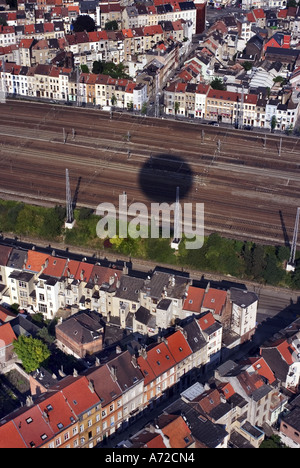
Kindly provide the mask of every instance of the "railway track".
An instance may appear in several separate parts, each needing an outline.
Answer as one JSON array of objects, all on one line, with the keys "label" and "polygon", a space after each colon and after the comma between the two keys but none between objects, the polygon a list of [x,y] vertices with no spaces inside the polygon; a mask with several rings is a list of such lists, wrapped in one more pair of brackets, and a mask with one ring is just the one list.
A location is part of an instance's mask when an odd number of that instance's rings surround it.
[{"label": "railway track", "polygon": [[[205,232],[218,231],[229,236],[269,243],[284,243],[283,222],[288,236],[292,237],[296,210],[299,203],[300,173],[300,146],[298,138],[281,136],[281,155],[279,156],[279,136],[267,134],[265,149],[263,134],[198,124],[131,116],[127,114],[114,113],[111,120],[108,114],[101,111],[31,103],[10,101],[0,105],[0,160],[2,168],[0,178],[0,196],[28,198],[36,203],[65,203],[65,168],[69,169],[73,192],[78,185],[78,204],[94,208],[104,200],[118,205],[118,197],[124,190],[127,194],[129,204],[135,201],[143,202],[149,205],[151,198],[146,197],[139,185],[139,174],[150,157],[163,156],[166,160],[179,157],[190,169],[192,174],[189,191],[182,201],[205,203]],[[181,172],[169,174],[157,170],[158,185],[150,186],[153,196],[168,183],[170,177],[175,184],[184,177]],[[149,183],[153,177],[150,170]],[[67,137],[64,143],[63,134]]]}]

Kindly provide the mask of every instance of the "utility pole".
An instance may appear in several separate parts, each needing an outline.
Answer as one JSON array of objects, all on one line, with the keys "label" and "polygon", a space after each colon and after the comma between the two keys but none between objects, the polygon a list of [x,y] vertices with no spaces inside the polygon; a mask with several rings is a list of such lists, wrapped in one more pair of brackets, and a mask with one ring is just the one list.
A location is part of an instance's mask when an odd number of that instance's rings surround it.
[{"label": "utility pole", "polygon": [[79,107],[81,105],[80,90],[80,76],[79,65],[76,70],[76,74],[77,90],[77,106]]},{"label": "utility pole", "polygon": [[3,58],[2,60],[2,78],[0,84],[0,102],[2,103],[6,103],[6,90],[5,73],[5,62]]},{"label": "utility pole", "polygon": [[286,271],[294,271],[295,269],[295,259],[297,243],[298,232],[299,224],[299,219],[300,209],[298,206],[297,211],[295,223],[293,237],[291,248],[290,258],[288,262],[286,267]]},{"label": "utility pole", "polygon": [[172,242],[171,243],[171,248],[173,248],[176,250],[178,250],[181,239],[180,216],[179,192],[179,187],[177,185],[176,192],[176,200],[174,214],[174,237]]},{"label": "utility pole", "polygon": [[282,138],[280,138],[279,149],[279,156],[281,156],[282,144]]}]

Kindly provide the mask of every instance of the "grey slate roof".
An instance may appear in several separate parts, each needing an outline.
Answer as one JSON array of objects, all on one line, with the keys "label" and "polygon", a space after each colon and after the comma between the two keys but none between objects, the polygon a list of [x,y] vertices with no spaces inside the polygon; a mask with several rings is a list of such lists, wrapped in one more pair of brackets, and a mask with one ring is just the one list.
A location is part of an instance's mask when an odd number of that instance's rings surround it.
[{"label": "grey slate roof", "polygon": [[24,266],[26,262],[27,256],[27,251],[19,250],[21,249],[16,249],[14,248],[11,253],[9,259],[7,263],[7,267],[12,268],[19,269],[23,269]]},{"label": "grey slate roof", "polygon": [[75,342],[81,344],[85,344],[93,341],[99,337],[103,332],[103,325],[99,314],[88,311],[84,311],[76,314],[67,319],[57,326],[65,334]]},{"label": "grey slate roof", "polygon": [[121,299],[127,300],[135,302],[138,302],[139,298],[139,293],[142,288],[144,284],[144,280],[140,278],[124,275],[123,275],[120,280],[120,285],[116,292],[115,296]]},{"label": "grey slate roof", "polygon": [[244,308],[247,307],[257,301],[258,301],[258,299],[257,295],[253,292],[237,288],[230,288],[230,299],[236,304]]},{"label": "grey slate roof", "polygon": [[164,412],[168,414],[178,414],[182,415],[187,422],[191,430],[193,437],[208,448],[215,448],[222,443],[224,439],[228,434],[222,425],[216,424],[206,418],[193,408],[190,404],[186,403],[180,399],[177,399],[173,404],[166,408]]}]

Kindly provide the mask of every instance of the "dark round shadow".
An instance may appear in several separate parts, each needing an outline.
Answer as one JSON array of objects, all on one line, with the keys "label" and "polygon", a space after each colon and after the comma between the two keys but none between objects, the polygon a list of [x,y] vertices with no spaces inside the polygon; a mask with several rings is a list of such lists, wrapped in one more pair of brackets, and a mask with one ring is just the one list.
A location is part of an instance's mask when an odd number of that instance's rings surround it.
[{"label": "dark round shadow", "polygon": [[193,181],[193,175],[188,163],[181,158],[170,154],[161,154],[149,158],[141,169],[139,176],[139,184],[142,191],[147,198],[151,201],[161,203],[166,202],[168,203],[176,201],[176,192],[178,186],[180,199],[185,198],[188,194],[192,187]]}]

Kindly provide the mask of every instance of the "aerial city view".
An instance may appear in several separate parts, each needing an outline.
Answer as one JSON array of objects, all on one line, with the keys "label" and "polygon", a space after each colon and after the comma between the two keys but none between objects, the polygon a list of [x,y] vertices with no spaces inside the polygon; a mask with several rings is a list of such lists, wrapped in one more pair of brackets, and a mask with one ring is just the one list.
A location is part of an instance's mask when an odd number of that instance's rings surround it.
[{"label": "aerial city view", "polygon": [[200,448],[300,448],[300,250],[298,244],[300,197],[300,0],[0,0],[0,448],[98,448],[106,463],[196,462]]}]

